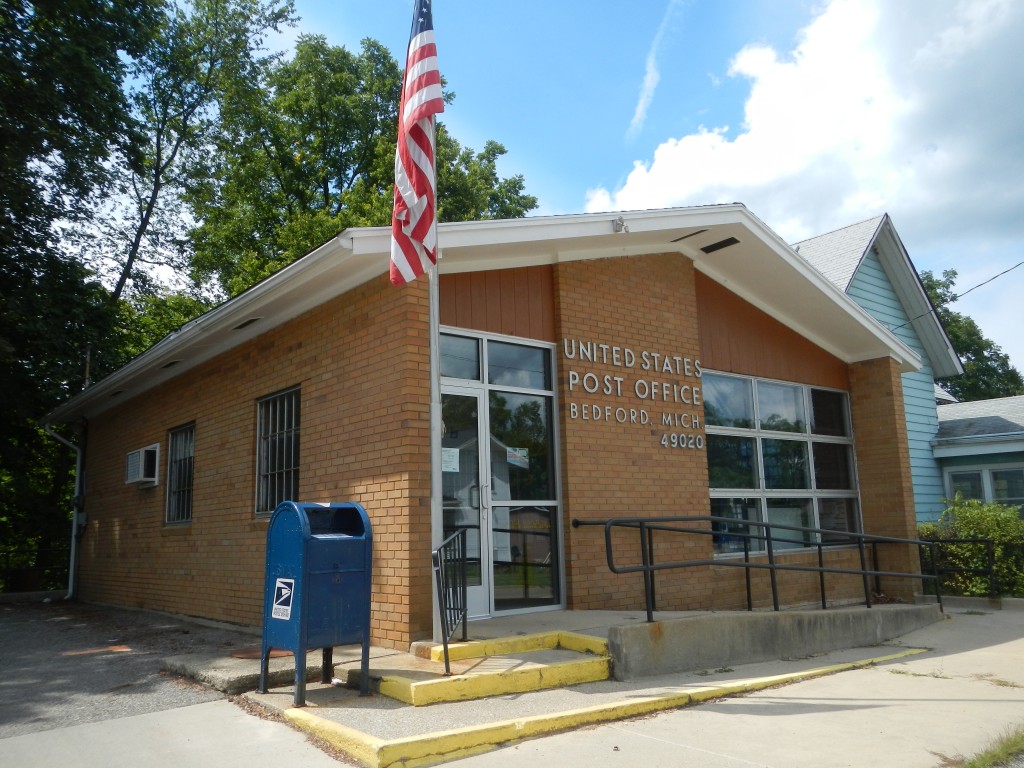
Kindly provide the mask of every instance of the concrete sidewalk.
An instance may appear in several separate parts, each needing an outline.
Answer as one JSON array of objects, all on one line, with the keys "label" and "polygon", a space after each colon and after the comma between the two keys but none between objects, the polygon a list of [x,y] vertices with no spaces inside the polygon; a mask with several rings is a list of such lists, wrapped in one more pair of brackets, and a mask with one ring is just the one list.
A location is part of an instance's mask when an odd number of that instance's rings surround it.
[{"label": "concrete sidewalk", "polygon": [[[933,768],[956,765],[956,760],[979,753],[1009,730],[1024,726],[1024,601],[1007,600],[1003,610],[971,607],[949,607],[946,620],[904,636],[879,652],[915,647],[928,649],[922,653],[745,695],[716,699],[704,705],[524,742],[486,754],[448,763],[459,768],[535,766],[570,759],[574,766],[672,765],[681,768],[740,768],[748,765],[775,768],[829,768],[843,766],[898,766],[902,768]],[[752,665],[726,675],[745,677],[771,671],[777,665]],[[686,685],[687,681],[658,680],[662,683]]]},{"label": "concrete sidewalk", "polygon": [[[943,620],[883,645],[847,649],[800,658],[645,677],[629,682],[609,681],[413,708],[379,695],[364,697],[344,687],[310,684],[305,708],[293,708],[288,685],[265,694],[247,694],[248,699],[372,766],[437,764],[475,755],[456,764],[471,766],[534,764],[537,759],[560,760],[571,754],[573,764],[622,766],[649,762],[683,766],[831,766],[888,765],[932,767],[980,751],[1007,729],[1024,723],[1024,609],[1021,601],[1005,601],[1006,610],[993,610],[984,600],[950,605]],[[606,622],[624,618],[553,613],[548,620]],[[488,632],[510,634],[510,628],[491,625]],[[599,634],[599,627],[574,627]],[[380,658],[372,666],[390,663]]]}]

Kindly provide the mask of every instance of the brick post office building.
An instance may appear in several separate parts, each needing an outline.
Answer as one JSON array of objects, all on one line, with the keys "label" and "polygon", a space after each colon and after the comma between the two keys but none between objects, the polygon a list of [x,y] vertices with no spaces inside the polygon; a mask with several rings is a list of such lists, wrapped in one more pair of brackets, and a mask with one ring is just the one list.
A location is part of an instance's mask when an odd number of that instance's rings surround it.
[{"label": "brick post office building", "polygon": [[[427,279],[396,288],[388,280],[389,229],[353,229],[184,327],[50,414],[48,422],[76,425],[84,455],[84,506],[76,549],[76,590],[81,599],[258,626],[261,622],[265,542],[268,518],[280,500],[360,502],[373,525],[372,632],[376,644],[398,647],[431,635],[435,610],[430,553],[448,530],[468,529],[473,616],[553,609],[642,609],[642,579],[609,572],[602,528],[571,526],[571,521],[617,517],[707,515],[906,537],[914,533],[914,509],[900,375],[921,366],[919,357],[812,267],[742,205],[446,224],[439,227],[440,427],[431,430],[431,312]],[[659,610],[745,608],[742,569],[713,565],[658,575]],[[734,538],[723,534],[659,541],[656,557],[727,561],[738,556]],[[817,601],[818,575],[789,572],[779,577],[784,605]],[[916,569],[916,552],[903,545],[880,549],[883,570]],[[862,593],[859,577],[830,575],[829,599],[839,604]],[[856,548],[827,548],[829,564],[853,564]],[[764,573],[753,574],[756,604],[770,605]],[[912,600],[915,582],[895,580],[885,591]],[[780,559],[817,558],[814,550],[790,544]]]}]

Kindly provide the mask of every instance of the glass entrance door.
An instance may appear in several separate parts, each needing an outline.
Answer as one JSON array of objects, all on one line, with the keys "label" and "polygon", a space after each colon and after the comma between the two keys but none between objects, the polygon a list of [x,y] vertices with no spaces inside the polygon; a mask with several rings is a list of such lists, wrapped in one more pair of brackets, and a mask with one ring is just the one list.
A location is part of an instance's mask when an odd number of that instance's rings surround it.
[{"label": "glass entrance door", "polygon": [[446,538],[458,530],[466,530],[467,584],[467,605],[470,618],[490,615],[490,585],[484,577],[491,569],[488,555],[490,551],[485,502],[487,489],[481,484],[483,462],[481,452],[482,437],[481,400],[479,393],[459,393],[450,391],[442,394],[442,438],[443,536]]},{"label": "glass entrance door", "polygon": [[467,534],[469,616],[486,616],[492,613],[561,605],[559,518],[552,381],[549,351],[540,347],[444,334],[442,340],[442,453],[443,537],[461,529]]}]

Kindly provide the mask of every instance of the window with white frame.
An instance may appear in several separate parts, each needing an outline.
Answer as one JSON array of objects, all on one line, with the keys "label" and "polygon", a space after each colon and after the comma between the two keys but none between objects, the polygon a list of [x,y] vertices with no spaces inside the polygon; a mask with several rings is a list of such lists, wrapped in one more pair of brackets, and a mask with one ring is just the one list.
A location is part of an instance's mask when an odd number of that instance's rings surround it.
[{"label": "window with white frame", "polygon": [[270,514],[283,500],[298,500],[299,484],[300,389],[296,387],[267,397],[258,402],[257,435],[257,486],[256,515]]},{"label": "window with white frame", "polygon": [[[860,518],[852,432],[847,394],[842,391],[705,371],[702,378],[712,516],[736,519],[736,523],[714,523],[716,555],[744,551],[744,533],[759,537],[764,530],[744,523],[757,522],[841,531],[860,531]],[[775,548],[800,548],[818,542],[814,534],[778,529],[771,531]],[[754,552],[765,550],[765,541],[751,537],[748,547]]]},{"label": "window with white frame", "polygon": [[189,523],[192,518],[193,485],[195,438],[195,425],[188,425],[169,431],[167,485],[168,483],[166,518],[167,524]]},{"label": "window with white frame", "polygon": [[948,492],[950,498],[954,498],[958,493],[964,498],[1015,506],[1024,511],[1024,466],[1013,465],[986,467],[966,467],[946,470]]}]

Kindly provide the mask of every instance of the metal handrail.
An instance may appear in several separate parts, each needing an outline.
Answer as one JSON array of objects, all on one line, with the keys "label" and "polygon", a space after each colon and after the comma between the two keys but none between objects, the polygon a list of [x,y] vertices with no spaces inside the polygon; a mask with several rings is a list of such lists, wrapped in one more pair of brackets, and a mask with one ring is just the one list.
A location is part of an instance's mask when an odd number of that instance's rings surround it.
[{"label": "metal handrail", "polygon": [[[655,576],[656,571],[705,566],[740,567],[745,569],[748,611],[753,607],[750,570],[768,570],[770,576],[773,609],[779,611],[777,571],[815,572],[819,574],[822,609],[827,608],[824,575],[828,573],[861,576],[865,595],[865,605],[870,608],[872,604],[869,577],[890,577],[918,579],[935,582],[937,601],[941,611],[943,607],[938,573],[910,573],[880,570],[876,565],[868,569],[866,546],[880,544],[906,544],[933,549],[934,542],[920,540],[765,522],[710,515],[699,516],[613,518],[604,520],[573,520],[573,527],[590,526],[603,526],[605,530],[606,559],[610,570],[615,574],[643,573],[647,621],[652,622],[655,608]],[[716,523],[760,529],[760,534],[729,529],[728,535],[742,538],[744,542],[744,561],[725,559],[707,559],[654,563],[653,532],[658,531],[679,534],[720,537],[723,533],[710,528],[694,528],[686,526],[700,523]],[[636,529],[639,533],[639,546],[642,562],[638,565],[618,565],[615,559],[612,533],[615,528]],[[823,548],[855,544],[859,550],[860,569],[824,567]],[[776,562],[776,545],[781,543],[799,544],[802,549],[814,546],[818,549],[818,566]],[[750,541],[764,541],[767,562],[752,562]],[[774,530],[791,531],[800,534],[799,538],[781,538],[775,535]]]},{"label": "metal handrail", "polygon": [[468,641],[467,615],[468,611],[467,588],[466,529],[460,528],[445,539],[432,553],[432,561],[437,591],[446,676],[450,675],[449,641],[460,624],[462,625],[462,642]]}]

